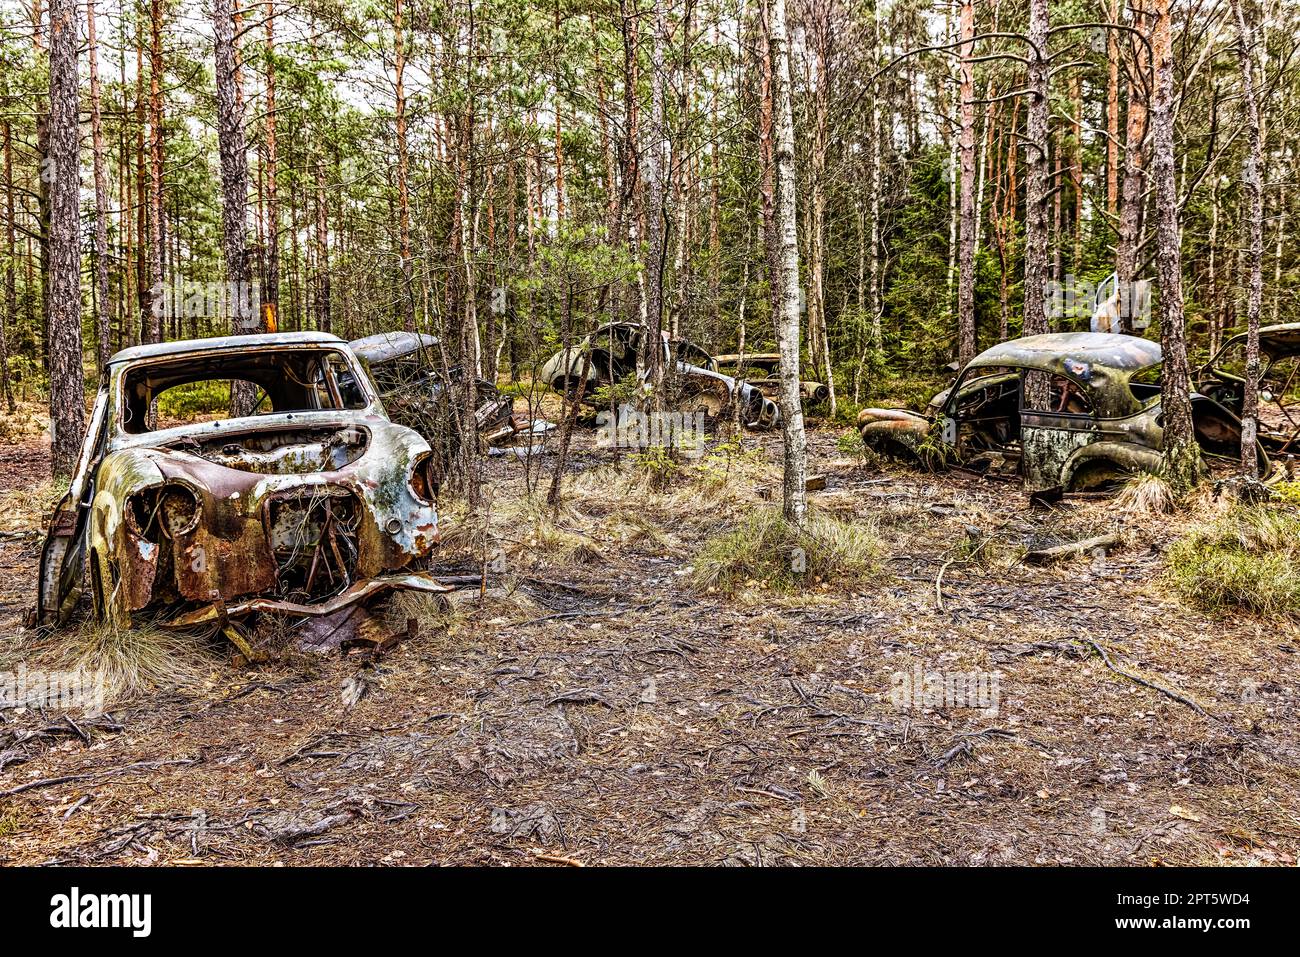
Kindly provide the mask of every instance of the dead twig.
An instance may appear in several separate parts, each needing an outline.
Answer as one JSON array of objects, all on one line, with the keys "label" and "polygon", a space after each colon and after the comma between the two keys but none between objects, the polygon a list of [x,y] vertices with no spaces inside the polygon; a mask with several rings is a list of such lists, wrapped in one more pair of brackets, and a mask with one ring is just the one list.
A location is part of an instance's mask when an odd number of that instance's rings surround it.
[{"label": "dead twig", "polygon": [[167,766],[188,766],[199,762],[199,758],[140,762],[102,771],[56,777],[29,782],[0,792],[0,798],[8,797],[28,791],[61,784],[107,777],[138,770],[152,770]]},{"label": "dead twig", "polygon": [[1192,709],[1205,718],[1214,718],[1198,704],[1183,694],[1166,688],[1123,669],[1115,665],[1105,650],[1093,639],[1081,639],[1092,648],[1101,658],[1109,670],[1138,684],[1156,691]]},{"label": "dead twig", "polygon": [[1031,564],[1047,564],[1063,559],[1081,556],[1099,548],[1106,549],[1119,543],[1121,536],[1117,533],[1109,533],[1074,542],[1028,552],[1024,557],[1024,561]]}]

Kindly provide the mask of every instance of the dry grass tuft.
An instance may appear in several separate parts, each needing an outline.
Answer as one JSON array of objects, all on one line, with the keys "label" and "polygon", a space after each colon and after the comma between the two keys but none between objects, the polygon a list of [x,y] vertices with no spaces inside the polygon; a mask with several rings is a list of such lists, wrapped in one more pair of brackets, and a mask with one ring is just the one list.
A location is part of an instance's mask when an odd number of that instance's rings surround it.
[{"label": "dry grass tuft", "polygon": [[145,622],[129,629],[114,624],[92,620],[58,632],[41,650],[41,657],[47,659],[51,668],[92,672],[103,679],[106,702],[126,700],[148,692],[168,689],[197,690],[210,670],[214,661],[208,653],[208,635],[166,629]]},{"label": "dry grass tuft", "polygon": [[1150,473],[1143,473],[1127,481],[1116,498],[1116,505],[1124,513],[1134,516],[1145,516],[1169,514],[1174,511],[1177,500],[1172,488],[1164,478]]},{"label": "dry grass tuft", "polygon": [[449,631],[462,617],[461,611],[444,595],[408,590],[392,591],[371,607],[370,611],[378,627],[388,633],[393,633],[406,630],[408,620],[415,619],[423,630]]},{"label": "dry grass tuft", "polygon": [[693,578],[696,587],[732,593],[746,587],[762,586],[783,592],[838,582],[856,582],[878,574],[878,561],[883,549],[873,527],[861,522],[847,522],[819,512],[812,512],[803,531],[786,522],[777,507],[753,510],[736,528],[708,539],[695,560]]}]

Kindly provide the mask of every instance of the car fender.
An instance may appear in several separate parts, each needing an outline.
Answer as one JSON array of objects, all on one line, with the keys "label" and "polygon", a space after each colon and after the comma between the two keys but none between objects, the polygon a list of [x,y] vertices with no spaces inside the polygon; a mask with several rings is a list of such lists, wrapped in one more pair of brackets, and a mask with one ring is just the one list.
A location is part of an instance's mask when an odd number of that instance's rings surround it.
[{"label": "car fender", "polygon": [[1061,471],[1062,487],[1069,489],[1073,484],[1076,476],[1088,468],[1109,462],[1119,470],[1130,472],[1158,472],[1161,462],[1161,455],[1158,451],[1133,443],[1118,441],[1104,440],[1086,445],[1075,451],[1066,461]]},{"label": "car fender", "polygon": [[931,422],[925,416],[905,410],[869,408],[861,411],[858,416],[858,427],[864,444],[879,451],[906,452],[928,466],[932,457],[924,454],[922,447],[930,432]]}]

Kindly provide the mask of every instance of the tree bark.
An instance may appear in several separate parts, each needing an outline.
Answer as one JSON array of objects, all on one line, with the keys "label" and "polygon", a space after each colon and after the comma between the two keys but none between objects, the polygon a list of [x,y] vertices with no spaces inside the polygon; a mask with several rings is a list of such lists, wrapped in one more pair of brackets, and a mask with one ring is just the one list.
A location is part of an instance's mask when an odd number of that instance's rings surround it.
[{"label": "tree bark", "polygon": [[280,214],[278,194],[278,173],[275,38],[274,32],[275,16],[274,0],[267,0],[265,29],[267,62],[266,73],[265,167],[266,213],[266,233],[267,255],[262,320],[267,328],[278,327],[280,257],[279,252]]},{"label": "tree bark", "polygon": [[[162,23],[164,14],[162,0],[151,0],[150,31],[150,71],[149,114],[150,136],[149,151],[150,163],[149,204],[149,275],[148,308],[145,321],[147,341],[156,343],[162,340],[162,314],[165,296],[162,260],[163,176],[163,102],[161,85],[164,69],[162,50]],[[217,4],[231,5],[231,0],[216,0]]]},{"label": "tree bark", "polygon": [[1241,418],[1241,473],[1246,480],[1255,480],[1259,478],[1257,450],[1258,414],[1260,367],[1259,333],[1263,288],[1263,189],[1261,179],[1261,135],[1259,107],[1254,72],[1255,32],[1247,17],[1242,0],[1232,0],[1231,5],[1236,24],[1238,56],[1242,77],[1242,107],[1247,134],[1247,146],[1243,160],[1242,183],[1246,207],[1244,213],[1247,229],[1246,266],[1247,270],[1246,301],[1247,336],[1245,378]]},{"label": "tree bark", "polygon": [[[214,53],[219,154],[222,195],[221,209],[222,246],[226,267],[227,288],[233,301],[230,313],[231,331],[236,334],[257,332],[263,328],[261,315],[241,315],[240,303],[251,302],[251,279],[247,245],[247,221],[248,173],[243,102],[239,84],[239,60],[234,0],[213,0],[215,46]],[[231,416],[247,415],[252,411],[255,395],[251,383],[232,382],[230,404]]]},{"label": "tree bark", "polygon": [[960,132],[959,136],[960,176],[958,315],[958,362],[962,366],[974,358],[976,351],[975,274],[976,211],[975,204],[975,125],[973,40],[975,32],[974,0],[961,0],[959,19],[960,45]]},{"label": "tree bark", "polygon": [[[1122,184],[1120,196],[1120,212],[1116,248],[1116,277],[1122,303],[1126,297],[1131,302],[1138,243],[1145,193],[1145,142],[1148,130],[1149,59],[1146,46],[1141,41],[1132,43],[1133,61],[1130,66]],[[1133,332],[1131,310],[1120,310],[1120,331]],[[1133,27],[1141,32],[1145,26],[1143,9],[1133,5]]]},{"label": "tree bark", "polygon": [[86,7],[92,134],[94,186],[95,194],[95,228],[94,233],[96,308],[96,351],[97,367],[102,370],[108,361],[110,350],[110,301],[108,238],[108,188],[105,164],[105,154],[101,108],[101,88],[98,61],[95,0],[87,0]]},{"label": "tree bark", "polygon": [[1154,85],[1151,115],[1152,135],[1152,174],[1155,188],[1157,259],[1163,368],[1162,374],[1163,468],[1165,478],[1177,492],[1187,491],[1198,481],[1199,451],[1193,430],[1190,397],[1190,374],[1186,343],[1186,325],[1182,293],[1180,231],[1174,153],[1174,78],[1170,0],[1155,0],[1155,20],[1152,38],[1154,61]]},{"label": "tree bark", "polygon": [[783,431],[783,513],[787,521],[802,529],[807,519],[806,474],[806,440],[799,391],[800,373],[799,260],[797,230],[797,186],[790,84],[790,66],[787,40],[785,0],[772,0],[769,54],[772,62],[772,92],[775,134],[776,186],[777,199],[775,216],[780,242],[780,308],[776,329],[780,358],[780,400]]},{"label": "tree bark", "polygon": [[624,138],[622,145],[622,198],[620,204],[623,237],[629,257],[638,264],[637,278],[629,285],[627,299],[627,320],[635,322],[643,321],[645,302],[640,290],[645,276],[641,264],[640,238],[641,200],[639,157],[639,106],[637,97],[638,75],[638,13],[635,0],[619,0],[620,8],[619,12],[623,45],[623,92]]},{"label": "tree bark", "polygon": [[49,7],[50,73],[49,151],[51,220],[48,304],[52,472],[56,476],[68,476],[74,471],[82,442],[85,418],[81,318],[79,215],[79,161],[78,32],[75,0],[51,0]]},{"label": "tree bark", "polygon": [[409,165],[404,78],[406,59],[403,37],[403,0],[394,0],[393,20],[395,68],[395,120],[397,155],[398,216],[399,224],[399,259],[402,288],[402,305],[404,328],[408,331],[415,331],[416,325],[410,228],[409,193],[408,187]]},{"label": "tree bark", "polygon": [[[1106,114],[1107,122],[1106,157],[1107,211],[1113,218],[1118,211],[1119,87],[1119,58],[1118,31],[1111,29],[1107,31],[1107,56],[1108,64]],[[1108,0],[1108,15],[1111,22],[1119,22],[1121,0]]]},{"label": "tree bark", "polygon": [[0,320],[0,390],[9,413],[15,412],[16,407],[8,370],[8,344],[6,336],[6,324],[17,328],[18,313],[16,293],[16,248],[12,140],[12,130],[10,120],[6,117],[0,124],[2,130],[6,218],[6,251],[4,285],[5,314]]},{"label": "tree bark", "polygon": [[648,377],[652,390],[652,400],[656,408],[662,408],[665,373],[661,343],[664,290],[664,263],[666,252],[666,140],[665,49],[668,43],[668,30],[664,0],[654,0],[655,27],[652,54],[650,141],[646,153],[648,162],[649,196],[647,215],[648,246],[646,268],[647,327],[649,331],[644,352]]},{"label": "tree bark", "polygon": [[1028,172],[1025,233],[1025,265],[1023,334],[1028,336],[1049,332],[1044,300],[1049,249],[1047,232],[1048,204],[1049,66],[1047,55],[1049,20],[1047,0],[1030,0],[1028,37],[1031,47],[1028,54],[1030,61],[1028,74],[1029,100],[1026,147]]}]

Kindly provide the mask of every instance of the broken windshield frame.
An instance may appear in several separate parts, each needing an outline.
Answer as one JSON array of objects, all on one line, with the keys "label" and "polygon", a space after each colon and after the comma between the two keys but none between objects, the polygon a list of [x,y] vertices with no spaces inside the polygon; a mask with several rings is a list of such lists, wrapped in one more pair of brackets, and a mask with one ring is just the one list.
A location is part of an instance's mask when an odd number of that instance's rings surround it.
[{"label": "broken windshield frame", "polygon": [[[156,430],[131,427],[154,401],[171,389],[202,381],[248,381],[259,387],[258,404],[269,398],[272,406],[270,414],[329,411],[363,411],[378,402],[354,358],[343,349],[324,347],[281,349],[258,347],[237,351],[183,353],[132,363],[116,373],[111,384],[112,419],[115,435],[147,435]],[[341,374],[351,374],[355,381],[346,397],[338,380]],[[239,417],[225,416],[224,421]]]}]

